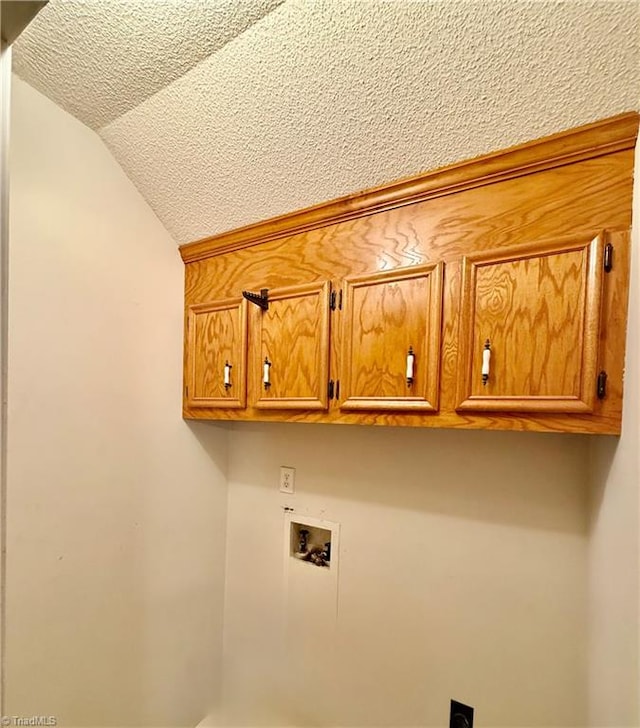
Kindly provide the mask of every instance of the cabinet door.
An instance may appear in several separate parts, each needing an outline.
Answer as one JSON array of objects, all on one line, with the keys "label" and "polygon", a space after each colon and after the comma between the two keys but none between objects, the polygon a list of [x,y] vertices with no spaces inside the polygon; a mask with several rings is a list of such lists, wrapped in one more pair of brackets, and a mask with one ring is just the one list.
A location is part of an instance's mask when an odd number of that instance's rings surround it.
[{"label": "cabinet door", "polygon": [[[594,236],[585,234],[469,256],[464,259],[459,344],[458,409],[525,412],[591,412],[595,403],[603,263],[604,235]],[[483,382],[483,355],[486,359]]]},{"label": "cabinet door", "polygon": [[238,408],[246,406],[246,373],[247,327],[246,302],[241,297],[227,300],[189,306],[187,324],[188,327],[186,372],[187,405],[191,407],[226,408]]},{"label": "cabinet door", "polygon": [[345,304],[343,315],[341,382],[342,400],[340,406],[342,410],[395,410],[436,411],[438,406],[443,264],[430,264],[351,277],[345,279]]},{"label": "cabinet door", "polygon": [[254,311],[256,327],[256,337],[252,336],[254,351],[252,362],[254,377],[255,408],[293,409],[328,409],[329,305],[330,286],[329,281],[269,290],[268,311]]}]

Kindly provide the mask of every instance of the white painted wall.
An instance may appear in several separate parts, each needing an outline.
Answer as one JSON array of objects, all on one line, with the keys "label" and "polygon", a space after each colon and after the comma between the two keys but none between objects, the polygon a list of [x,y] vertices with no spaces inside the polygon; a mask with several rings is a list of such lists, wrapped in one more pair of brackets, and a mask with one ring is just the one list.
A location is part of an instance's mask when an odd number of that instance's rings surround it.
[{"label": "white painted wall", "polygon": [[11,151],[11,209],[7,611],[6,682],[7,711],[12,715],[56,715],[63,726],[194,725],[200,720],[219,682],[226,501],[227,432],[214,426],[187,426],[181,418],[183,268],[175,244],[96,134],[15,77]]},{"label": "white painted wall", "polygon": [[[584,437],[522,433],[436,431],[312,425],[235,424],[230,437],[224,664],[227,715],[216,719],[238,725],[441,726],[448,724],[449,698],[467,701],[477,708],[476,726],[583,726],[586,722],[587,630],[587,442]],[[320,594],[292,601],[283,590],[283,506],[341,523],[338,617],[319,612]],[[297,492],[293,497],[280,494],[277,486],[279,465],[297,467]]]},{"label": "white painted wall", "polygon": [[623,429],[621,438],[594,438],[592,442],[590,475],[591,485],[589,558],[589,722],[590,726],[640,726],[640,397],[640,176],[640,144],[636,149],[631,283],[626,356]]}]

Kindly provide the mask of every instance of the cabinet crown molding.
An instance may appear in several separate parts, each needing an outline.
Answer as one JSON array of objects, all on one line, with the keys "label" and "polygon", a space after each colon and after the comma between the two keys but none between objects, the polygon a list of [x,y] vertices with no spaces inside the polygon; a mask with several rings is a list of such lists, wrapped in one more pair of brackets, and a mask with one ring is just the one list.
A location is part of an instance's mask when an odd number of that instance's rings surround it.
[{"label": "cabinet crown molding", "polygon": [[627,112],[598,122],[565,131],[517,146],[323,203],[179,246],[184,263],[191,263],[281,238],[426,200],[592,158],[635,147],[640,116],[637,112]]}]

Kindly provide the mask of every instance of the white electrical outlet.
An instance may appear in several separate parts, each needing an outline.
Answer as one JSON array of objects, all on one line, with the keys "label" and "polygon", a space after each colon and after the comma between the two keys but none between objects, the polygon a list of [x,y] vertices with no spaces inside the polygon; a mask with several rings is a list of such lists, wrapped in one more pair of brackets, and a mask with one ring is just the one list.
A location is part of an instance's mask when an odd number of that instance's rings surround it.
[{"label": "white electrical outlet", "polygon": [[280,491],[284,493],[293,494],[295,490],[295,468],[291,467],[281,466],[280,471]]}]

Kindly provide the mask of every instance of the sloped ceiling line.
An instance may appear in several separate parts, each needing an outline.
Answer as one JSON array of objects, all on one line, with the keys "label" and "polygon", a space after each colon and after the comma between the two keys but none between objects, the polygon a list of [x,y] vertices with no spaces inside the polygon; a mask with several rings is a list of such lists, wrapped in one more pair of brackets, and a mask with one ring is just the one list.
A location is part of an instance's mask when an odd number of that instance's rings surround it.
[{"label": "sloped ceiling line", "polygon": [[96,131],[116,119],[183,75],[200,62],[232,40],[283,2],[278,0],[99,0],[52,0],[15,47],[14,70],[21,77]]},{"label": "sloped ceiling line", "polygon": [[[475,0],[288,0],[281,4],[259,0],[249,3],[262,18],[154,93],[141,93],[142,101],[123,112],[93,120],[110,149],[176,240],[184,243],[509,146],[640,107],[640,4],[635,0],[497,0],[482,3]],[[94,65],[106,64],[109,82],[94,90],[97,104],[110,97],[116,67],[98,41],[88,48],[81,76],[90,82]],[[42,90],[63,105],[70,103],[64,83],[49,73]],[[48,46],[21,68],[28,83],[37,84],[30,76],[38,63],[52,63],[55,48]],[[188,31],[185,24],[172,52],[178,58]],[[78,114],[88,115],[86,101],[77,97]],[[148,3],[136,2],[139,11],[153,15]],[[212,0],[214,5],[237,4],[237,0]],[[153,73],[140,73],[141,83]],[[156,22],[147,17],[145,29]],[[57,74],[65,73],[60,59]]]}]

